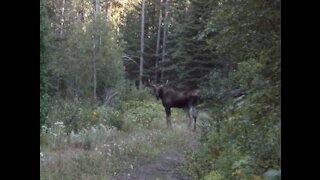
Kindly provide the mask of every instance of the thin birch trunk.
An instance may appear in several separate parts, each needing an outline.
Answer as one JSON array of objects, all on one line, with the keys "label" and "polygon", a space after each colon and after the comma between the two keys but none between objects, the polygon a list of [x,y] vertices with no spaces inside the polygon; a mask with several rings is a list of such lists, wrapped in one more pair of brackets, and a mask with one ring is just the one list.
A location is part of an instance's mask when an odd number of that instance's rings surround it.
[{"label": "thin birch trunk", "polygon": [[105,9],[106,7],[106,19],[108,22],[109,15],[108,17],[109,4],[109,0],[104,1],[106,2]]},{"label": "thin birch trunk", "polygon": [[143,67],[144,57],[143,59],[144,51],[144,16],[145,4],[145,0],[142,0],[142,5],[141,22],[141,44],[140,44],[141,46],[140,59],[139,76],[139,88],[141,91],[142,87],[142,83],[143,71]]},{"label": "thin birch trunk", "polygon": [[60,31],[60,37],[62,38],[63,37],[64,25],[64,21],[65,7],[65,0],[62,0],[62,7],[61,16]]},{"label": "thin birch trunk", "polygon": [[[162,65],[165,65],[164,64],[164,63],[166,55],[166,47],[167,31],[167,24],[168,12],[169,4],[169,0],[166,0],[165,7],[165,13],[164,22],[163,37],[162,53]],[[161,73],[161,82],[163,82],[163,78],[164,74],[163,70],[163,66],[162,66]]]},{"label": "thin birch trunk", "polygon": [[160,0],[160,5],[159,16],[158,25],[157,38],[156,51],[155,66],[155,83],[157,83],[158,79],[158,63],[159,55],[160,39],[161,28],[162,20],[162,0]]},{"label": "thin birch trunk", "polygon": [[97,78],[96,71],[96,48],[97,50],[96,43],[96,28],[95,30],[96,25],[97,9],[97,5],[96,7],[97,1],[98,0],[93,0],[92,3],[93,21],[93,29],[92,40],[93,44],[92,49],[92,59],[93,77],[93,98],[95,102],[97,99],[96,90],[97,85],[97,81],[96,76]]}]

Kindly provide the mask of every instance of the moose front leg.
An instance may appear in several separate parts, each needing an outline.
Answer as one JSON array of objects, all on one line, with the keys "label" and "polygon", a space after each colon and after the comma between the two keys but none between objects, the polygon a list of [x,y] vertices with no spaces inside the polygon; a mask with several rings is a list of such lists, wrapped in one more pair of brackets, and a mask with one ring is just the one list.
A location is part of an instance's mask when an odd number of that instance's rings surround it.
[{"label": "moose front leg", "polygon": [[171,128],[172,124],[171,126],[171,109],[168,107],[165,108],[166,114],[167,128]]}]

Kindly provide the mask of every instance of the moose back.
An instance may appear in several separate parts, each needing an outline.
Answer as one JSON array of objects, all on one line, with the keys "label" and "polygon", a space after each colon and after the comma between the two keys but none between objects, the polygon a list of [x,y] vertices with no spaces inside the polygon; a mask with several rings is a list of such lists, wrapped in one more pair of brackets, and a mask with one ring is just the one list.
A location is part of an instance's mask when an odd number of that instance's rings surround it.
[{"label": "moose back", "polygon": [[167,128],[171,128],[171,108],[183,108],[188,110],[187,115],[188,113],[189,121],[188,126],[190,129],[191,125],[193,119],[194,122],[194,127],[193,129],[195,132],[196,128],[197,112],[196,107],[199,102],[200,97],[199,96],[199,90],[179,91],[167,86],[168,80],[165,85],[161,84],[151,84],[149,80],[150,85],[153,87],[153,93],[156,97],[158,101],[160,98],[165,109],[166,114]]}]

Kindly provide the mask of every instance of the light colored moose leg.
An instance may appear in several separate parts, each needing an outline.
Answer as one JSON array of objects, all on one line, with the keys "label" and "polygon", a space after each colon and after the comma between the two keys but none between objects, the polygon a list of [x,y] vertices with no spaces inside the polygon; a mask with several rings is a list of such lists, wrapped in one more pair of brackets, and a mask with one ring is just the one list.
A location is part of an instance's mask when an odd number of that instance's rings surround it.
[{"label": "light colored moose leg", "polygon": [[165,108],[166,114],[167,128],[171,128],[172,127],[171,120],[171,109],[169,108]]},{"label": "light colored moose leg", "polygon": [[192,105],[189,109],[188,114],[189,119],[188,128],[190,129],[191,128],[192,120],[192,113],[193,109]]},{"label": "light colored moose leg", "polygon": [[192,112],[192,116],[194,120],[194,130],[192,131],[196,131],[196,125],[197,115],[197,111],[195,107],[194,107]]}]

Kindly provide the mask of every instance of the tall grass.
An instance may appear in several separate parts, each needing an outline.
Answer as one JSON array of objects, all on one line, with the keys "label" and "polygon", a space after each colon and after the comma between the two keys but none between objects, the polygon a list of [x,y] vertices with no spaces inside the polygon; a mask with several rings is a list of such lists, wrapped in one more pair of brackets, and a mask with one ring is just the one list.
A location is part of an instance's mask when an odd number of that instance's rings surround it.
[{"label": "tall grass", "polygon": [[[77,131],[74,130],[72,124],[66,124],[65,117],[61,115],[57,115],[58,111],[57,109],[50,114],[50,127],[44,126],[40,138],[41,142],[40,149],[40,175],[41,179],[110,179],[119,173],[138,166],[152,160],[160,155],[169,151],[174,148],[183,151],[188,147],[190,142],[196,135],[188,130],[186,124],[186,116],[183,111],[177,110],[172,111],[173,130],[166,129],[165,114],[161,103],[148,99],[143,101],[131,100],[124,104],[119,108],[101,106],[93,108],[88,106],[83,106],[73,107],[79,110],[76,114],[76,118],[82,122],[87,122],[77,126]],[[60,111],[66,111],[62,108],[70,107],[70,105],[60,106]],[[122,121],[121,127],[116,125],[117,121]]]}]

